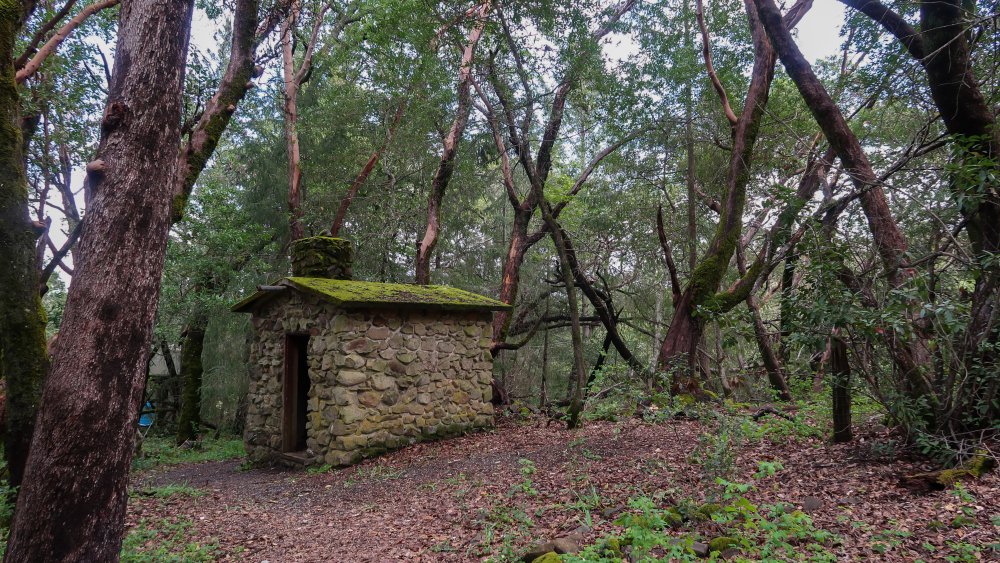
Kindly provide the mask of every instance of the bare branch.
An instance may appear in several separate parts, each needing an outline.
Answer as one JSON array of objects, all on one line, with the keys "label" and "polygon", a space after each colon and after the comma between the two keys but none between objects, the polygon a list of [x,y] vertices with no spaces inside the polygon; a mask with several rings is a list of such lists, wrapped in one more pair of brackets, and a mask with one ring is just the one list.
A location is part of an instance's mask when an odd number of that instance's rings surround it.
[{"label": "bare branch", "polygon": [[697,0],[696,5],[696,16],[702,37],[703,47],[703,56],[705,61],[706,69],[712,84],[719,96],[726,117],[732,126],[736,125],[738,119],[730,104],[727,92],[718,77],[713,65],[710,44],[709,32],[705,21],[704,14],[703,0]]}]

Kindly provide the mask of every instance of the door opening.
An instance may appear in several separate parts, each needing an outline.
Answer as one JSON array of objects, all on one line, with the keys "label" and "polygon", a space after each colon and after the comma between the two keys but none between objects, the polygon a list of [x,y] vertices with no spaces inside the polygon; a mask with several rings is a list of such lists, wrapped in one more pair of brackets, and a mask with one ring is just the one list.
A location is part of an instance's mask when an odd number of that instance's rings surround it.
[{"label": "door opening", "polygon": [[308,404],[308,396],[310,385],[310,379],[308,371],[308,351],[309,335],[297,334],[287,334],[285,342],[285,353],[283,391],[283,409],[282,452],[298,452],[306,449]]}]

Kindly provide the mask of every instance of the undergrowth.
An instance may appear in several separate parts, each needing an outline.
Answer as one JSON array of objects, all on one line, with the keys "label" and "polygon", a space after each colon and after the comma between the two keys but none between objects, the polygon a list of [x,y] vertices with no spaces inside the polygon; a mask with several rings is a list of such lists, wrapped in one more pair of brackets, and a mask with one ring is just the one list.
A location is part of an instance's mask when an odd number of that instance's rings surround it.
[{"label": "undergrowth", "polygon": [[144,563],[149,562],[172,563],[195,563],[216,561],[220,549],[216,543],[199,543],[191,539],[193,521],[185,516],[156,521],[142,520],[138,526],[129,532],[123,542],[120,562],[125,563]]},{"label": "undergrowth", "polygon": [[237,437],[227,436],[216,438],[205,438],[188,447],[178,447],[173,436],[152,436],[143,441],[141,450],[133,459],[133,470],[146,470],[154,467],[180,464],[233,459],[244,457],[245,451],[242,439]]}]

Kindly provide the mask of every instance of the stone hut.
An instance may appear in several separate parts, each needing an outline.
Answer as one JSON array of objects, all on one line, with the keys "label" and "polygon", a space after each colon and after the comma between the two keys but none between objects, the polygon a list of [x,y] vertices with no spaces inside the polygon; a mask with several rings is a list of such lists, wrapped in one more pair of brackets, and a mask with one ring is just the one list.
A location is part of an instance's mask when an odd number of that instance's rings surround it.
[{"label": "stone hut", "polygon": [[252,315],[253,337],[250,348],[250,374],[248,405],[244,439],[249,456],[255,460],[275,460],[297,465],[328,464],[339,467],[416,441],[452,436],[494,425],[491,401],[492,361],[490,350],[492,313],[509,306],[501,302],[451,287],[351,281],[351,244],[344,239],[313,237],[293,243],[293,276],[264,287],[232,308]]}]

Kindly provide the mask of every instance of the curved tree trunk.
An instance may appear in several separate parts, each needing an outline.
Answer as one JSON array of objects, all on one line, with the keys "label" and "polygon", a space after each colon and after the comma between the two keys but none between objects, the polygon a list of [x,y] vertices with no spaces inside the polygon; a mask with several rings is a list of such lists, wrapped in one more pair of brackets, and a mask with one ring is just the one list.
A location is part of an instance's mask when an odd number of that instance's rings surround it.
[{"label": "curved tree trunk", "polygon": [[[534,211],[534,199],[529,202],[532,207],[526,210],[521,206],[514,207],[514,215],[507,257],[504,263],[503,271],[498,299],[507,304],[513,305],[517,299],[520,269],[523,263],[525,254],[529,247],[527,229]],[[512,316],[512,309],[495,312],[492,323],[493,329],[491,348],[491,353],[495,357],[503,347],[506,340]]]},{"label": "curved tree trunk", "polygon": [[266,29],[258,36],[258,22],[259,0],[237,0],[234,9],[229,59],[223,76],[215,93],[207,102],[198,121],[179,151],[178,163],[171,214],[171,223],[177,223],[182,219],[188,199],[198,177],[206,166],[236,110],[238,105],[254,85],[252,80],[258,72],[255,66],[255,49],[259,42],[273,30]]},{"label": "curved tree trunk", "polygon": [[13,48],[22,19],[21,2],[11,2],[0,10],[0,265],[0,340],[0,374],[6,382],[5,454],[10,471],[10,484],[15,487],[21,484],[43,382],[48,366],[45,331],[45,319],[39,295],[40,279],[36,251],[37,234],[29,217],[28,187],[23,162],[23,141],[19,122],[20,106],[17,88],[14,81]]},{"label": "curved tree trunk", "polygon": [[173,183],[180,140],[181,97],[193,0],[132,0],[121,7],[114,69],[97,157],[88,167],[93,195],[79,249],[80,258],[68,297],[61,331],[44,391],[43,399],[4,561],[116,561],[119,555],[124,528],[128,477],[167,240]]},{"label": "curved tree trunk", "polygon": [[444,195],[453,174],[459,145],[463,136],[472,107],[471,88],[473,58],[486,23],[486,18],[491,6],[491,0],[485,0],[476,12],[477,21],[469,34],[461,59],[457,84],[457,105],[454,119],[448,132],[443,139],[443,146],[439,163],[432,181],[428,199],[427,216],[428,221],[423,238],[418,244],[415,262],[415,283],[425,285],[430,284],[431,259],[439,237],[441,212]]},{"label": "curved tree trunk", "polygon": [[703,329],[701,318],[695,316],[697,309],[708,304],[720,287],[741,235],[743,210],[746,202],[746,188],[751,175],[749,169],[760,124],[767,102],[776,62],[776,56],[760,25],[752,4],[747,3],[747,14],[755,47],[755,60],[744,108],[734,128],[732,155],[727,173],[727,188],[720,212],[720,220],[710,245],[692,273],[689,281],[675,307],[674,316],[661,346],[658,361],[659,370],[672,374],[671,392],[675,394],[686,393],[699,394],[701,387],[694,368],[694,362]]}]

